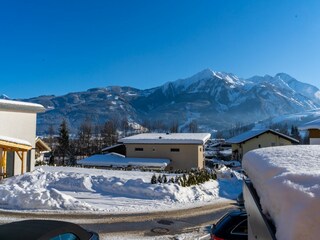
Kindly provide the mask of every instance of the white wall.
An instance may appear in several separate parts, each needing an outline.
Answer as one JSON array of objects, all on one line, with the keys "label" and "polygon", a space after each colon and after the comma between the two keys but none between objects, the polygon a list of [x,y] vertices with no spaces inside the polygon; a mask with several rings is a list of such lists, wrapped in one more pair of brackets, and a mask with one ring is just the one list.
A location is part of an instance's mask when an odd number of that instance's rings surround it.
[{"label": "white wall", "polygon": [[320,145],[320,138],[310,138],[310,145]]},{"label": "white wall", "polygon": [[[0,111],[0,135],[9,137],[16,138],[27,141],[32,145],[31,158],[31,172],[34,167],[35,152],[34,147],[35,149],[36,127],[36,113],[26,113],[16,112]],[[21,173],[21,161],[19,157],[15,155],[15,163],[14,174],[16,175]],[[25,165],[27,162],[27,156],[25,156]],[[25,171],[27,169],[26,164],[24,167]]]}]

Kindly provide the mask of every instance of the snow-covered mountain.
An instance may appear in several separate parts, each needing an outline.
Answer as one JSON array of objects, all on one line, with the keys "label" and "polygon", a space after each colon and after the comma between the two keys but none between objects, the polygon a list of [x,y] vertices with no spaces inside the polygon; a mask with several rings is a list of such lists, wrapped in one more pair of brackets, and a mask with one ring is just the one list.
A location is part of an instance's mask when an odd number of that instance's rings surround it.
[{"label": "snow-covered mountain", "polygon": [[39,134],[46,133],[50,124],[57,128],[63,118],[67,119],[74,131],[86,117],[94,123],[102,123],[111,118],[127,118],[131,123],[160,122],[169,125],[176,121],[183,130],[191,121],[195,120],[202,131],[212,131],[216,129],[220,130],[232,127],[237,123],[246,124],[265,119],[314,109],[320,107],[320,90],[316,87],[299,81],[284,73],[279,73],[273,77],[268,75],[263,76],[257,76],[247,79],[242,79],[233,74],[213,71],[206,69],[189,78],[168,82],[161,86],[152,89],[142,90],[126,87],[95,88],[84,92],[72,93],[62,96],[42,96],[26,100],[42,104],[48,109],[45,113],[39,114],[38,127]]}]

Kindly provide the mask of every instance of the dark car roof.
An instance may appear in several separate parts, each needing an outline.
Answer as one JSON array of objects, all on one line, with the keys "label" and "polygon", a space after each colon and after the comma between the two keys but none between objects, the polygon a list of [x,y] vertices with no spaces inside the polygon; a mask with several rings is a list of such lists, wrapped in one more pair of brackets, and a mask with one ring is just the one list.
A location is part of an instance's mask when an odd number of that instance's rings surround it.
[{"label": "dark car roof", "polygon": [[[247,219],[247,215],[246,211],[242,210],[233,210],[224,215],[217,223],[215,227],[212,230],[212,234],[214,234],[222,238],[230,239],[230,232],[241,222],[242,222]],[[236,237],[234,234],[233,239],[245,239],[248,237],[244,236]]]},{"label": "dark car roof", "polygon": [[38,240],[42,240],[49,239],[62,233],[73,233],[80,239],[88,239],[93,235],[81,227],[75,224],[67,222],[62,221],[46,220],[23,220],[25,221],[14,222],[6,224],[0,225],[0,239],[21,240],[31,239]]}]

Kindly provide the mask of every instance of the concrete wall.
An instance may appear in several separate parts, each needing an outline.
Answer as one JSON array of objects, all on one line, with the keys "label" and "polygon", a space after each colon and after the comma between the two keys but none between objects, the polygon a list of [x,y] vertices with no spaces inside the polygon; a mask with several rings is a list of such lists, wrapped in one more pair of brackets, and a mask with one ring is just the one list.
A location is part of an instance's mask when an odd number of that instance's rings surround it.
[{"label": "concrete wall", "polygon": [[[10,111],[0,111],[0,135],[9,137],[16,138],[27,141],[32,145],[31,156],[31,172],[34,168],[35,158],[35,152],[34,147],[35,149],[36,127],[36,113],[8,112]],[[14,165],[14,175],[21,174],[21,162],[20,158],[16,155]],[[25,163],[24,169],[26,170],[28,169],[27,164],[27,154],[25,154],[24,164]]]},{"label": "concrete wall", "polygon": [[257,137],[251,139],[241,144],[232,144],[232,150],[233,152],[237,150],[238,150],[239,155],[240,153],[241,155],[240,159],[242,159],[243,155],[247,152],[255,149],[267,147],[276,146],[288,145],[292,145],[291,141],[288,140],[277,135],[270,133],[265,133]]},{"label": "concrete wall", "polygon": [[[126,144],[126,151],[127,157],[148,158],[162,158],[171,159],[171,164],[167,167],[170,169],[185,169],[198,168],[202,169],[204,167],[203,146],[201,145],[185,144],[181,145],[167,144]],[[137,151],[138,148],[143,149],[143,151]]]}]

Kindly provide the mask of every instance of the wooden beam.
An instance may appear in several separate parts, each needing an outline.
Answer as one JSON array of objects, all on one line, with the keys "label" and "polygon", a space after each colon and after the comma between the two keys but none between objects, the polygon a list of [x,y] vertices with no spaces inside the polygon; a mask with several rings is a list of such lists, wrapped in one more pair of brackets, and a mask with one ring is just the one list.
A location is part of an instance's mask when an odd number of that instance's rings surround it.
[{"label": "wooden beam", "polygon": [[1,140],[0,141],[0,148],[8,150],[16,151],[20,151],[22,150],[27,151],[33,148],[31,147],[33,146],[22,144],[17,143]]}]

